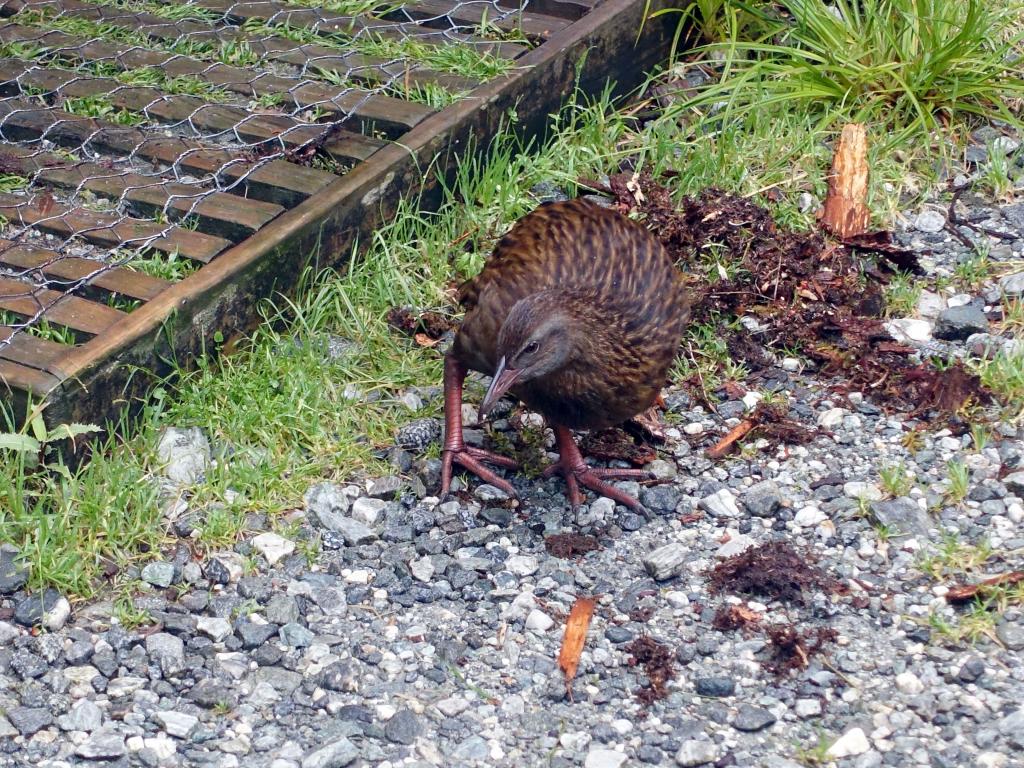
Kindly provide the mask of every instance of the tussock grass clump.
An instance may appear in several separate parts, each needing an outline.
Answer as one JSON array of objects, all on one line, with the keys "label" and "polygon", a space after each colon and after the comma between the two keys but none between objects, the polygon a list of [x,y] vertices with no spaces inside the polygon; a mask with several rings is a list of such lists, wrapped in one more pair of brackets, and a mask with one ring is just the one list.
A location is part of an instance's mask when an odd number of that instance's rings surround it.
[{"label": "tussock grass clump", "polygon": [[677,109],[733,114],[771,108],[881,123],[889,128],[888,144],[895,146],[914,136],[947,126],[956,117],[998,118],[1019,125],[1014,109],[1024,97],[1024,60],[1022,56],[1024,5],[1018,2],[990,3],[979,0],[783,0],[777,3],[746,3],[724,0],[711,17],[725,30],[723,38],[696,50],[708,59],[721,63],[721,78],[678,104]]}]

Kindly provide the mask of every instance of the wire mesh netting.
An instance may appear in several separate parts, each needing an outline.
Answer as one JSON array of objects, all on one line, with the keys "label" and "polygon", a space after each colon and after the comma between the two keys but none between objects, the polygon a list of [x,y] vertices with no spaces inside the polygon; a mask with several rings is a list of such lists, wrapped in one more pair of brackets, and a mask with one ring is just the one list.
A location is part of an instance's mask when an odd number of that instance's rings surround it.
[{"label": "wire mesh netting", "polygon": [[229,0],[7,0],[0,9],[0,376],[5,363],[45,370],[69,347],[87,341],[325,186],[428,117],[516,66],[517,57],[584,14],[597,0],[425,0],[404,3],[363,0],[236,2]]}]

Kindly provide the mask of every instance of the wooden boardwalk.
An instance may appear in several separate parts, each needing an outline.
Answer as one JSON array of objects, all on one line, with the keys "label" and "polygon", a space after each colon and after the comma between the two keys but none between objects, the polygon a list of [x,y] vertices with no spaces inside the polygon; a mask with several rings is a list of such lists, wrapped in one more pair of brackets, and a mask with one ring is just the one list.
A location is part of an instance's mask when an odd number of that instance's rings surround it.
[{"label": "wooden boardwalk", "polygon": [[0,4],[0,217],[0,395],[22,412],[28,401],[49,398],[48,420],[102,422],[144,392],[170,359],[186,361],[217,339],[229,339],[252,328],[258,298],[291,289],[305,267],[335,264],[392,212],[400,195],[419,192],[429,205],[438,180],[471,139],[479,147],[514,109],[522,132],[536,134],[576,84],[595,92],[609,75],[626,89],[640,84],[643,71],[664,56],[671,30],[648,22],[636,47],[645,2],[625,0],[428,0],[381,4],[375,14],[342,15],[304,0],[198,0],[170,5],[153,0],[9,0]]}]

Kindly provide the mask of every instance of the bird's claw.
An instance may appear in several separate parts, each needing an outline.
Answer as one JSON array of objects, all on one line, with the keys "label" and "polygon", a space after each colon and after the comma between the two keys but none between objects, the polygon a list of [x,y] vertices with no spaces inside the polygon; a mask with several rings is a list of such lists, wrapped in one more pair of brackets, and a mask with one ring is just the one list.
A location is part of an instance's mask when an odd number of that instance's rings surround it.
[{"label": "bird's claw", "polygon": [[611,485],[607,480],[626,479],[647,479],[652,476],[648,471],[639,469],[593,468],[583,463],[571,464],[559,460],[545,469],[543,475],[549,477],[557,473],[562,474],[568,487],[568,498],[574,511],[583,501],[579,486],[586,487],[599,495],[613,499],[647,518],[647,509],[635,498]]},{"label": "bird's claw", "polygon": [[442,455],[441,486],[440,493],[443,498],[449,491],[454,465],[458,465],[478,476],[482,480],[498,488],[513,497],[517,495],[512,485],[483,464],[484,461],[502,467],[515,470],[520,465],[512,459],[483,449],[463,445],[446,446]]}]

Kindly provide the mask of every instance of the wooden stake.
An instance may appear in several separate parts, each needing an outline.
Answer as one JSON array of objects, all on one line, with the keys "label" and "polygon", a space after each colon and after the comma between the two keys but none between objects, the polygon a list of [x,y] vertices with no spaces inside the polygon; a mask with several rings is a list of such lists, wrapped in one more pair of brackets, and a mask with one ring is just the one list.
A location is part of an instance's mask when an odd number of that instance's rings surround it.
[{"label": "wooden stake", "polygon": [[843,129],[834,155],[832,167],[828,182],[828,190],[821,218],[822,227],[842,240],[866,232],[870,216],[867,204],[868,174],[866,129],[863,124],[846,124]]}]

